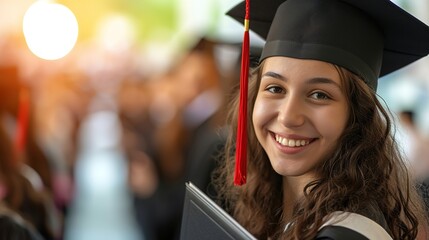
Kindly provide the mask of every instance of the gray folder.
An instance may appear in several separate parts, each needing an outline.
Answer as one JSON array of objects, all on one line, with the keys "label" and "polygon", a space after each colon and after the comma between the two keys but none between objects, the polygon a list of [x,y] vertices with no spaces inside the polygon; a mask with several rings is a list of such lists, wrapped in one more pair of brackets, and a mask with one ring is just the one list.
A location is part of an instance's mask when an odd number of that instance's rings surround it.
[{"label": "gray folder", "polygon": [[190,182],[186,183],[186,190],[183,215],[182,218],[180,240],[207,240],[214,239],[212,240],[229,239],[256,239],[220,207],[212,200],[203,193],[203,192]]}]

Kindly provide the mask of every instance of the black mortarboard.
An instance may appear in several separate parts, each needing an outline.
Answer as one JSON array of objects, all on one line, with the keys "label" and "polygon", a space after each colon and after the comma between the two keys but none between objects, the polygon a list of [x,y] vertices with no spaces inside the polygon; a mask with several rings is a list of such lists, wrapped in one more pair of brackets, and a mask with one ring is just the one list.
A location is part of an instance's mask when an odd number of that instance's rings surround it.
[{"label": "black mortarboard", "polygon": [[[429,27],[390,1],[385,0],[266,0],[252,0],[250,12],[250,29],[266,40],[260,61],[271,56],[285,56],[299,58],[320,60],[330,62],[346,68],[361,77],[375,90],[378,78],[405,66],[429,54]],[[240,22],[244,20],[245,6],[244,2],[239,4],[227,13]]]}]

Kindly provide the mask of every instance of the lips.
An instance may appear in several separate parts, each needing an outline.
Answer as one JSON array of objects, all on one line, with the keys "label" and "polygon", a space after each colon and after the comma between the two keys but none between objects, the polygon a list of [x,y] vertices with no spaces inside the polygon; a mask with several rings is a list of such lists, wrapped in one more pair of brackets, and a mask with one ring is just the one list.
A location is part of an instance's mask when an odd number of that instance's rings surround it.
[{"label": "lips", "polygon": [[305,138],[300,139],[299,137],[297,138],[294,137],[293,139],[291,138],[286,138],[286,137],[275,134],[275,138],[276,142],[277,142],[283,146],[292,147],[302,147],[307,145],[311,142],[310,139],[303,139]]}]

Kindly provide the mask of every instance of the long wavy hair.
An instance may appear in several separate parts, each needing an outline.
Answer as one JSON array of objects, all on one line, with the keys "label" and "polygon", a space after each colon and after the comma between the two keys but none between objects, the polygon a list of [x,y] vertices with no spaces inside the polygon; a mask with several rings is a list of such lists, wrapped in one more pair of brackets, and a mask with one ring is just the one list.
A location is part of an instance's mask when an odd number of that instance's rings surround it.
[{"label": "long wavy hair", "polygon": [[[273,238],[278,239],[314,239],[319,229],[331,212],[338,211],[361,212],[375,204],[385,219],[390,233],[394,239],[416,239],[419,224],[426,224],[426,220],[422,214],[424,210],[416,190],[411,182],[408,172],[394,139],[394,129],[388,113],[379,101],[375,91],[370,88],[357,76],[345,69],[334,65],[340,76],[349,107],[348,122],[335,150],[325,158],[317,169],[319,178],[305,185],[303,198],[294,205],[293,222],[285,233],[285,222],[282,215],[283,205],[282,176],[274,171],[266,154],[255,135],[250,110],[248,114],[248,168],[247,183],[239,188],[233,185],[233,176],[235,159],[234,155],[238,112],[238,97],[232,101],[228,118],[231,128],[230,134],[225,149],[224,160],[214,176],[214,182],[222,204],[246,229],[259,239]],[[253,70],[249,85],[249,109],[253,109],[261,77],[261,66]]]}]

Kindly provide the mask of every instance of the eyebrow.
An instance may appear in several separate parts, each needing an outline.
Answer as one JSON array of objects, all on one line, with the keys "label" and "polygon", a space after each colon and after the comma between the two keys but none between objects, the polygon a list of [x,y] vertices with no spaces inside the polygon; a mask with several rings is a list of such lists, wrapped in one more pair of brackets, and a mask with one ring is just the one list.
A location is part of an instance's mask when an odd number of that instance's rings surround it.
[{"label": "eyebrow", "polygon": [[[327,84],[331,84],[341,89],[341,87],[338,83],[333,80],[329,78],[321,77],[315,77],[310,79],[306,82],[309,84],[321,84],[319,83]],[[266,77],[270,77],[284,81],[287,81],[287,78],[280,74],[270,71],[268,71],[261,76],[261,78]]]},{"label": "eyebrow", "polygon": [[287,79],[283,76],[277,73],[270,71],[269,71],[265,73],[261,76],[261,78],[266,77],[270,77],[278,79],[283,81],[287,81]]}]

